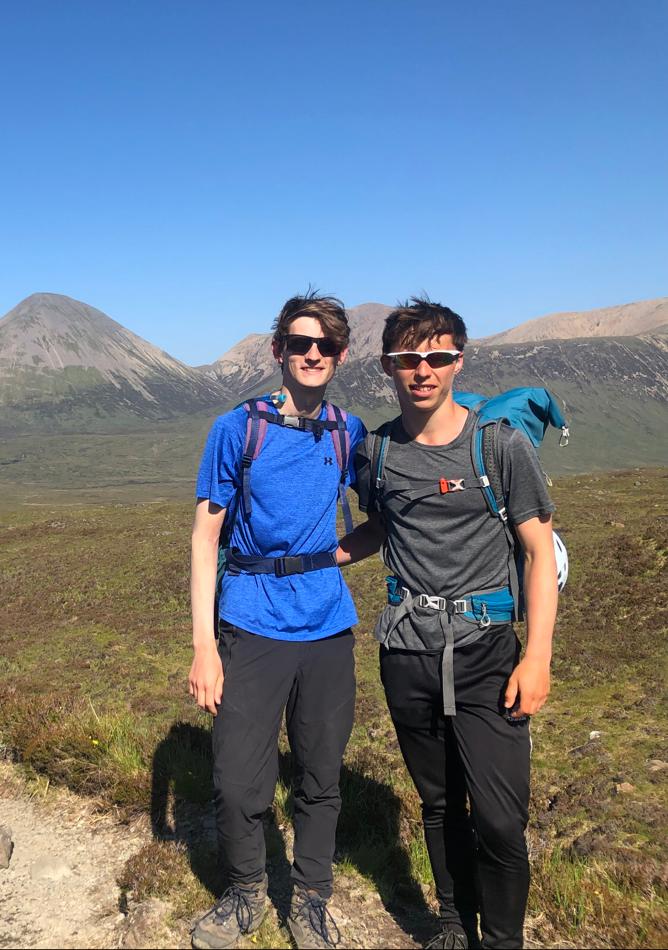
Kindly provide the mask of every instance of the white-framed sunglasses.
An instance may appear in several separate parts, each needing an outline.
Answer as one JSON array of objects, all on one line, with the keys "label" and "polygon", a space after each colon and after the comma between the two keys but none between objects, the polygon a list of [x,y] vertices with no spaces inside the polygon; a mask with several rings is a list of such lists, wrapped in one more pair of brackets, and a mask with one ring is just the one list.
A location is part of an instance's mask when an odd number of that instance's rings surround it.
[{"label": "white-framed sunglasses", "polygon": [[462,356],[462,352],[458,350],[434,350],[425,352],[411,351],[403,351],[385,354],[393,360],[394,366],[400,369],[408,369],[415,370],[424,359],[432,369],[444,368],[453,364]]}]

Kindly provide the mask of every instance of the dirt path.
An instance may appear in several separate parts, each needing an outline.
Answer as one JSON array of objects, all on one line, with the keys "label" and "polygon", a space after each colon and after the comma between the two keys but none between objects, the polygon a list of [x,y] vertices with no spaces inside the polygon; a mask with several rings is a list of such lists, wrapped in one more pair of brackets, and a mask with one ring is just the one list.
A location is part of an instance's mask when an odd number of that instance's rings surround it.
[{"label": "dirt path", "polygon": [[[189,929],[193,921],[175,920],[169,903],[155,898],[124,908],[117,880],[127,861],[153,839],[148,818],[127,825],[112,814],[96,812],[94,804],[62,790],[25,782],[18,768],[0,759],[0,825],[10,826],[14,847],[9,867],[0,871],[0,948],[186,948],[190,947]],[[395,917],[388,912],[372,885],[359,876],[337,872],[335,894],[330,904],[343,934],[340,948],[417,948],[431,926],[428,914],[407,908]],[[290,900],[289,863],[290,843],[288,839],[282,860],[269,859],[272,932],[273,947],[291,947],[289,936],[280,922]],[[246,939],[239,946],[257,949],[258,943]],[[532,940],[527,946],[540,946]]]},{"label": "dirt path", "polygon": [[[98,814],[92,804],[63,790],[26,784],[15,766],[0,761],[0,824],[11,827],[14,848],[8,869],[0,869],[0,948],[121,948],[190,947],[189,921],[171,921],[169,903],[152,899],[121,913],[121,894],[116,881],[128,859],[152,839],[148,820],[126,825],[110,814]],[[345,934],[344,946],[414,948],[419,946],[386,910],[377,894],[366,882],[343,876],[337,884],[337,894],[332,907]],[[280,907],[290,898],[288,876],[274,868],[273,902]],[[280,920],[274,906],[270,911],[278,930]],[[287,932],[281,928],[285,946],[289,946]],[[246,941],[248,948],[258,944]]]},{"label": "dirt path", "polygon": [[135,826],[121,825],[113,816],[97,814],[91,804],[61,790],[25,785],[15,767],[0,762],[0,824],[11,828],[14,845],[9,868],[0,870],[0,947],[71,948],[113,948],[121,945],[128,931],[128,917],[119,910],[120,893],[116,880],[126,861],[145,841],[146,831],[140,824]]}]

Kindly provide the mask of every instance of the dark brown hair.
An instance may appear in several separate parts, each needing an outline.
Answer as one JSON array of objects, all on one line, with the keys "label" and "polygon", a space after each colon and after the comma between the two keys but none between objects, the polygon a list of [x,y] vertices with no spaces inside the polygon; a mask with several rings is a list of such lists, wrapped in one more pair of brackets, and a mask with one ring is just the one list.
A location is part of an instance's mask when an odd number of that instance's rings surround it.
[{"label": "dark brown hair", "polygon": [[431,301],[426,297],[412,297],[393,310],[386,319],[382,339],[383,353],[395,352],[403,348],[415,347],[424,341],[443,334],[451,335],[456,348],[462,352],[467,339],[467,332],[463,319],[449,308]]},{"label": "dark brown hair", "polygon": [[340,346],[341,350],[345,349],[349,344],[350,332],[347,315],[342,301],[333,296],[321,295],[315,290],[309,288],[305,295],[291,297],[285,304],[272,325],[273,335],[273,342],[281,348],[285,336],[290,332],[290,326],[293,321],[302,316],[315,318],[319,321],[324,335],[332,339]]}]

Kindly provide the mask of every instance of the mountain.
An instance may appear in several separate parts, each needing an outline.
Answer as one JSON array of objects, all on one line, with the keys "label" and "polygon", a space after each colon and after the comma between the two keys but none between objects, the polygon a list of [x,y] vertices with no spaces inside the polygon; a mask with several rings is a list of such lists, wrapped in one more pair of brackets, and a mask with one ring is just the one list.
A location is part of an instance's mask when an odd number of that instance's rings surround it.
[{"label": "mountain", "polygon": [[[159,420],[171,420],[169,440],[182,431],[191,448],[169,464],[191,466],[210,419],[248,396],[276,387],[281,381],[270,348],[271,334],[250,334],[212,364],[192,369],[136,336],[98,310],[70,298],[52,294],[34,294],[0,320],[0,436],[33,432],[134,432],[144,422],[151,434]],[[587,312],[541,318],[516,328],[520,335],[540,338],[506,342],[512,331],[468,343],[463,372],[458,378],[459,388],[487,395],[518,386],[547,386],[560,401],[573,430],[571,448],[559,452],[549,434],[541,454],[554,472],[668,464],[665,434],[668,403],[668,298]],[[361,416],[370,428],[399,411],[391,382],[382,372],[378,357],[384,320],[391,307],[370,302],[348,311],[352,332],[349,358],[336,374],[328,392],[330,398]],[[558,336],[568,329],[571,338]]]},{"label": "mountain", "polygon": [[[649,335],[655,334],[668,324],[668,297],[587,311],[553,314],[527,321],[514,328],[488,337],[470,340],[469,346],[495,346],[508,343],[542,342],[551,340]],[[277,380],[276,367],[270,349],[271,333],[248,335],[212,364],[201,368],[230,383],[242,395],[268,380]],[[376,358],[381,351],[381,339],[385,319],[393,308],[379,303],[368,303],[349,309],[348,315],[351,326],[351,340],[349,360]]]},{"label": "mountain", "polygon": [[[271,352],[272,333],[248,335],[212,364],[200,368],[205,373],[220,380],[241,398],[255,393],[263,388],[271,388],[280,382],[280,375]],[[380,352],[382,330],[386,316],[392,311],[391,307],[375,303],[366,303],[350,309],[347,313],[351,329],[351,340],[349,352],[349,362]]]},{"label": "mountain", "polygon": [[[464,370],[458,378],[458,388],[488,395],[519,386],[547,386],[559,400],[572,427],[572,445],[566,450],[557,450],[557,440],[548,436],[540,452],[548,468],[555,472],[630,467],[640,464],[668,464],[668,451],[665,436],[668,401],[668,298],[581,313],[541,318],[516,328],[524,338],[534,334],[540,338],[505,342],[512,331],[468,343],[465,352]],[[366,304],[348,311],[352,329],[349,359],[337,372],[328,391],[332,399],[362,416],[370,428],[398,412],[392,383],[382,372],[378,357],[384,320],[391,308],[377,304]],[[242,397],[278,386],[281,380],[269,351],[270,335],[254,335],[241,341],[212,367]],[[573,331],[573,338],[559,338],[566,328]]]},{"label": "mountain", "polygon": [[366,303],[350,309],[348,315],[351,328],[351,335],[350,358],[359,359],[369,355],[375,355],[381,352],[382,346],[381,338],[385,320],[393,308],[389,306],[376,303]]},{"label": "mountain", "polygon": [[[465,353],[464,368],[457,381],[457,389],[488,395],[521,386],[547,387],[557,398],[571,427],[571,445],[565,449],[558,449],[558,438],[553,429],[548,433],[540,451],[547,470],[556,473],[567,471],[577,472],[644,465],[668,465],[668,442],[665,437],[668,403],[668,339],[620,338],[564,340],[497,346],[470,346]],[[337,373],[328,391],[332,400],[360,414],[370,428],[399,413],[392,382],[383,375],[377,357],[347,362]]]},{"label": "mountain", "polygon": [[556,313],[527,321],[513,328],[477,341],[481,344],[519,343],[559,339],[634,336],[649,332],[668,322],[668,297],[579,312]]},{"label": "mountain", "polygon": [[182,363],[136,335],[95,308],[66,296],[48,293],[36,293],[22,301],[0,321],[0,431],[9,432],[30,428],[123,426],[134,420],[166,419],[182,413],[190,413],[213,408],[230,401],[230,394],[223,384]]}]

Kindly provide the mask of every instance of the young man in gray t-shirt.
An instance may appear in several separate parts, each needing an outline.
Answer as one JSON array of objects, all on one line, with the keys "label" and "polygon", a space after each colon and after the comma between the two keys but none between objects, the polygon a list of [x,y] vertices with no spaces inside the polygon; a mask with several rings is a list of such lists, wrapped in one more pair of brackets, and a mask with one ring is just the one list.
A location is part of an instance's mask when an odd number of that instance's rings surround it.
[{"label": "young man in gray t-shirt", "polygon": [[382,365],[396,387],[402,415],[390,425],[390,439],[380,486],[372,469],[374,437],[370,435],[356,456],[360,508],[368,513],[368,521],[340,542],[337,559],[343,566],[382,549],[394,592],[376,625],[375,634],[380,643],[381,676],[403,756],[422,800],[424,830],[440,905],[441,929],[427,946],[464,948],[477,945],[479,912],[483,947],[521,947],[529,877],[525,832],[528,815],[530,742],[528,718],[539,710],[548,696],[552,636],[556,612],[557,580],[551,525],[552,505],[534,449],[522,433],[504,426],[500,431],[499,457],[509,520],[525,554],[524,579],[527,643],[523,659],[510,618],[471,614],[453,606],[478,593],[502,592],[509,588],[509,546],[501,522],[490,515],[471,461],[471,442],[476,416],[453,401],[452,385],[462,367],[466,330],[461,317],[441,305],[417,298],[389,314],[384,331]]}]

